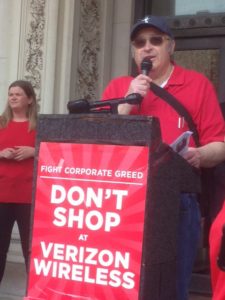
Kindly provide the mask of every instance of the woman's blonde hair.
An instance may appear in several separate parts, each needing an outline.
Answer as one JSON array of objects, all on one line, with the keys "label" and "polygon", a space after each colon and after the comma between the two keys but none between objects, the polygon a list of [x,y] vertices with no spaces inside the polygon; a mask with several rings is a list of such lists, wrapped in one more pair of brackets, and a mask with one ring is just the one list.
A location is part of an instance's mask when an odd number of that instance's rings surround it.
[{"label": "woman's blonde hair", "polygon": [[[27,116],[29,123],[29,131],[30,131],[36,128],[37,118],[37,106],[36,95],[34,90],[33,87],[29,81],[23,80],[18,80],[11,83],[8,89],[8,91],[13,87],[20,87],[25,93],[29,99],[33,99],[32,100],[28,107]],[[13,119],[13,115],[11,107],[9,105],[8,100],[4,111],[0,118],[0,124],[2,128],[7,127],[8,123]]]}]

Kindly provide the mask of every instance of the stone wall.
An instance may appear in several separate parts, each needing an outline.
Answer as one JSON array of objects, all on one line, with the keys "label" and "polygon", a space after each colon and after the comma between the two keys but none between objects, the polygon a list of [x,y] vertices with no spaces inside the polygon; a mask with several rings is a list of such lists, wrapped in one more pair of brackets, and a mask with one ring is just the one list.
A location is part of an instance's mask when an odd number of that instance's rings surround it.
[{"label": "stone wall", "polygon": [[[0,33],[0,104],[3,111],[7,98],[7,90],[10,83],[15,80],[20,79],[30,80],[35,88],[41,113],[67,113],[66,103],[71,99],[86,97],[92,100],[100,98],[103,89],[111,78],[124,74],[128,74],[130,66],[129,47],[129,34],[133,16],[133,0],[9,0],[0,0],[0,25],[2,29]],[[13,232],[8,260],[12,261],[23,262],[17,225]]]}]

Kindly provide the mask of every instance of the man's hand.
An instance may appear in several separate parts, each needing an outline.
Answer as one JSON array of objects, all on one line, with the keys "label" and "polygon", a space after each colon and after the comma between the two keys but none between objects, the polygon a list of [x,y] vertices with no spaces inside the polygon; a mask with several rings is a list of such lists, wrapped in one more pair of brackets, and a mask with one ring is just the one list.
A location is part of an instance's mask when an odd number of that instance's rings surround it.
[{"label": "man's hand", "polygon": [[145,97],[150,88],[150,84],[152,80],[147,76],[142,74],[140,74],[131,81],[127,94],[128,95],[133,93],[137,93],[141,95],[143,97]]},{"label": "man's hand", "polygon": [[183,155],[183,158],[187,160],[188,163],[194,167],[199,168],[200,168],[201,164],[201,156],[199,151],[198,148],[195,148],[189,147],[187,152]]},{"label": "man's hand", "polygon": [[189,147],[188,150],[183,156],[191,165],[198,168],[201,167],[207,167],[205,168],[213,167],[220,163],[220,162],[225,161],[225,142],[212,142],[208,144],[197,148],[195,148]]},{"label": "man's hand", "polygon": [[[137,93],[141,95],[143,97],[145,97],[150,88],[150,84],[152,80],[147,76],[142,74],[139,75],[131,81],[130,85],[126,94],[126,96],[127,96],[133,93]],[[118,113],[121,114],[127,115],[129,114],[131,110],[133,105],[127,104],[120,104],[118,107]]]}]

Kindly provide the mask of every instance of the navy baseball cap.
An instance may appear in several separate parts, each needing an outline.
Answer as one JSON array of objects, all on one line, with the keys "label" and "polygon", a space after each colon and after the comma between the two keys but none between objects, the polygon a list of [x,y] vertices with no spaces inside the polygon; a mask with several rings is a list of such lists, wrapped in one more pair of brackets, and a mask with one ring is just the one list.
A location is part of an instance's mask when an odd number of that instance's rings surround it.
[{"label": "navy baseball cap", "polygon": [[171,31],[164,18],[163,17],[155,16],[146,16],[146,17],[142,19],[137,21],[137,23],[132,26],[130,37],[131,41],[133,41],[135,37],[138,32],[139,31],[144,28],[153,27],[166,34],[169,36],[173,39],[174,39],[173,35]]}]

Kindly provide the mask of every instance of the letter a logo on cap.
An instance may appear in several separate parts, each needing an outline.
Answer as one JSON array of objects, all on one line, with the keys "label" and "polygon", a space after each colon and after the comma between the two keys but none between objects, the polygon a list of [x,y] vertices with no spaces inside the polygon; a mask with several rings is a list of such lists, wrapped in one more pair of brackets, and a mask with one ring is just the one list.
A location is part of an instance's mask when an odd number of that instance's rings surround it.
[{"label": "letter a logo on cap", "polygon": [[146,17],[144,20],[145,23],[149,23],[150,21],[150,17]]}]

